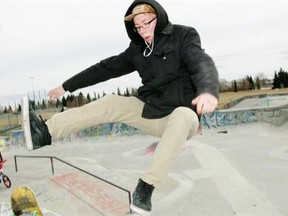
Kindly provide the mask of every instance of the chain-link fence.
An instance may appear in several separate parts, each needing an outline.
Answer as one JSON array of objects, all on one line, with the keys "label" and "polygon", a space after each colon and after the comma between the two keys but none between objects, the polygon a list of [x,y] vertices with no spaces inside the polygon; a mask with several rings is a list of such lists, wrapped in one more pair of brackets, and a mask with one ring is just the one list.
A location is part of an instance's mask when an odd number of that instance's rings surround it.
[{"label": "chain-link fence", "polygon": [[5,133],[7,131],[11,130],[11,129],[19,127],[21,124],[21,114],[16,112],[17,113],[13,113],[1,114],[0,117],[0,133]]}]

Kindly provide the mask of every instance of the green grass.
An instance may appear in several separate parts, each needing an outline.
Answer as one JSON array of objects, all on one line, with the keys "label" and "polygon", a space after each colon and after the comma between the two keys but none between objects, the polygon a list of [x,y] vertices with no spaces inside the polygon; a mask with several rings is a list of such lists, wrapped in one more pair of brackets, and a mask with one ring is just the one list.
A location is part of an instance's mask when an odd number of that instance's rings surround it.
[{"label": "green grass", "polygon": [[285,94],[285,93],[288,94],[288,90],[287,88],[285,89],[281,88],[283,89],[272,90],[274,89],[256,90],[246,91],[232,92],[228,92],[220,93],[219,98],[219,102],[218,109],[223,109],[225,104],[233,100],[243,97],[248,96],[252,96],[264,94],[270,95]]}]

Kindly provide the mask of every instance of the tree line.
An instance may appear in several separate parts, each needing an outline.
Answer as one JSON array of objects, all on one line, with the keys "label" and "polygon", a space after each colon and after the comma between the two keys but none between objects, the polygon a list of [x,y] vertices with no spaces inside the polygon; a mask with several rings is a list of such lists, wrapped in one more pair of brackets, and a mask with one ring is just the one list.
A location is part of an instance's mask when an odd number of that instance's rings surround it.
[{"label": "tree line", "polygon": [[[288,87],[288,72],[280,68],[279,71],[275,71],[273,80],[269,80],[262,74],[257,75],[254,79],[248,75],[242,79],[236,80],[229,82],[225,80],[219,80],[220,88],[220,92],[236,92],[240,91],[253,90],[265,88],[275,89],[286,88]],[[39,109],[58,108],[62,108],[62,109],[66,108],[79,107],[96,100],[106,95],[107,94],[103,91],[101,95],[95,92],[91,96],[88,92],[86,96],[81,92],[77,95],[71,94],[64,96],[60,99],[57,99],[56,103],[52,101],[47,100],[37,101],[30,100],[32,106],[35,110]],[[118,86],[116,93],[115,92],[111,93],[124,96],[133,96],[137,95],[137,89],[135,88],[129,89],[128,87],[122,94]],[[0,113],[12,113],[13,111],[12,107],[10,106],[2,108],[0,107]],[[20,113],[22,108],[19,103],[15,111]]]},{"label": "tree line", "polygon": [[264,77],[264,75],[262,74],[257,75],[254,79],[250,76],[248,75],[246,76],[242,79],[236,80],[231,81],[233,82],[228,82],[225,80],[220,80],[220,92],[234,92],[250,90],[259,90],[264,88],[267,89],[274,89],[287,88],[288,86],[288,72],[283,70],[281,67],[278,72],[276,71],[274,72],[274,76],[273,80],[270,80]]},{"label": "tree line", "polygon": [[[48,101],[48,105],[50,108],[54,106],[54,107],[58,108],[60,107],[67,108],[78,107],[83,106],[83,105],[99,99],[103,97],[107,94],[103,91],[101,96],[99,93],[97,95],[95,91],[92,97],[91,97],[90,93],[87,93],[86,98],[82,92],[80,92],[76,97],[74,94],[70,94],[66,97],[63,96],[61,100],[59,99],[57,99],[56,103],[51,101]],[[122,94],[121,92],[119,86],[116,93],[114,92],[111,93],[115,95],[115,94],[123,96],[135,96],[137,93],[137,89],[133,88],[130,89],[130,91],[128,87]]]},{"label": "tree line", "polygon": [[[35,101],[30,99],[30,103],[33,109],[36,110],[50,109],[57,108],[62,108],[60,109],[68,108],[79,107],[96,100],[106,95],[105,91],[103,91],[101,95],[98,93],[94,92],[91,97],[90,93],[87,93],[85,97],[81,91],[78,95],[73,94],[69,94],[65,97],[64,95],[61,99],[57,99],[56,101],[47,100]],[[111,93],[115,95],[115,94],[123,96],[133,96],[137,95],[137,89],[135,88],[126,88],[124,92],[122,94],[121,92],[119,87],[118,87],[116,93],[114,92]],[[11,105],[7,106],[9,107],[5,106],[2,110],[0,106],[0,114],[3,113],[13,113],[13,110]],[[15,112],[21,113],[22,108],[20,103],[17,107],[16,109],[15,107]]]}]

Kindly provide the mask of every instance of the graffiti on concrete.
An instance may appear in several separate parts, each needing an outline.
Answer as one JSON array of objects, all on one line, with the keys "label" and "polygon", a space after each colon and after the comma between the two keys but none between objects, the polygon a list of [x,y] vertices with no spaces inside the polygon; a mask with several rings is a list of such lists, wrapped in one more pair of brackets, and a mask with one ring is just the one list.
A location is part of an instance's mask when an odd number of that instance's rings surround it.
[{"label": "graffiti on concrete", "polygon": [[254,111],[248,110],[243,110],[241,111],[226,111],[228,112],[220,111],[215,111],[211,113],[205,114],[201,116],[201,124],[209,128],[216,128],[220,126],[229,125],[236,125],[246,123],[256,122],[257,118]]},{"label": "graffiti on concrete", "polygon": [[281,107],[265,109],[240,110],[235,110],[231,111],[227,110],[215,111],[211,113],[205,114],[201,116],[201,122],[202,126],[206,126],[208,128],[216,128],[222,126],[245,124],[256,122],[265,122],[271,124],[275,126],[279,126],[283,125],[288,122],[288,110],[286,106],[285,107]]},{"label": "graffiti on concrete", "polygon": [[82,133],[84,133],[89,136],[102,136],[109,135],[113,136],[122,135],[133,135],[141,133],[138,129],[122,123],[105,123],[107,124],[103,124],[91,127],[87,129],[82,131]]}]

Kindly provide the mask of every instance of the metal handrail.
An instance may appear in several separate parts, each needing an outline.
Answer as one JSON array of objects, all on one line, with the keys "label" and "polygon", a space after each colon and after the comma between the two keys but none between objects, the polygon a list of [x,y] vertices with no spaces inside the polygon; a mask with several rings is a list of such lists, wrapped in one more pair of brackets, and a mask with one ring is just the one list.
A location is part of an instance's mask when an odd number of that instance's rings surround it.
[{"label": "metal handrail", "polygon": [[[17,159],[18,157],[27,158],[50,158],[51,167],[52,173],[53,176],[54,174],[54,166],[53,159],[57,160],[80,171],[84,173],[100,180],[106,183],[123,191],[128,193],[128,195],[129,207],[130,207],[131,201],[131,192],[128,190],[122,187],[104,179],[89,172],[67,162],[59,158],[52,156],[35,156],[19,155],[15,155],[14,158],[15,167],[15,171],[18,172]],[[129,208],[129,211],[132,212],[130,208]]]}]

